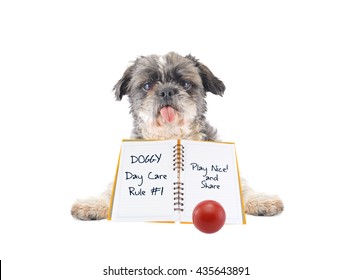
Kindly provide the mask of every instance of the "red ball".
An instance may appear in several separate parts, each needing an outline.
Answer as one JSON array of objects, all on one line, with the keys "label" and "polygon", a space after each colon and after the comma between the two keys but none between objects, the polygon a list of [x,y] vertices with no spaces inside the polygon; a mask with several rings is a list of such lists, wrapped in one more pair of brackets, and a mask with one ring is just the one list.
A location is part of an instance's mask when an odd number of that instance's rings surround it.
[{"label": "red ball", "polygon": [[197,229],[205,233],[214,233],[220,230],[223,226],[225,222],[226,218],[226,214],[224,208],[218,202],[211,200],[206,200],[201,202],[194,208],[192,217],[193,223]]}]

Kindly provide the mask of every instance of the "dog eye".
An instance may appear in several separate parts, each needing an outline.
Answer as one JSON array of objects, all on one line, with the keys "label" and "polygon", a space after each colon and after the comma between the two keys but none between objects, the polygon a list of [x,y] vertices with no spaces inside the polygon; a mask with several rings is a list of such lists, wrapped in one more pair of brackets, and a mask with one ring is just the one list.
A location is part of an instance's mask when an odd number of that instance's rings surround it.
[{"label": "dog eye", "polygon": [[186,90],[188,90],[192,87],[191,86],[190,82],[186,81],[182,81],[181,83],[182,87]]},{"label": "dog eye", "polygon": [[151,90],[153,86],[153,83],[149,82],[147,84],[146,82],[143,86],[143,89],[147,91]]}]

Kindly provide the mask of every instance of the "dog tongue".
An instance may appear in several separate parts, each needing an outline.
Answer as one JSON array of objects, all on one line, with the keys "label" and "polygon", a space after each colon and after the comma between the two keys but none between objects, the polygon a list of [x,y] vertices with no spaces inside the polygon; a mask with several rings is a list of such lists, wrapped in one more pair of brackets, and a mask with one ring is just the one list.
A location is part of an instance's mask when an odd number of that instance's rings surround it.
[{"label": "dog tongue", "polygon": [[169,123],[173,122],[173,121],[175,118],[175,111],[172,107],[168,106],[164,107],[160,110],[161,115],[165,121]]}]

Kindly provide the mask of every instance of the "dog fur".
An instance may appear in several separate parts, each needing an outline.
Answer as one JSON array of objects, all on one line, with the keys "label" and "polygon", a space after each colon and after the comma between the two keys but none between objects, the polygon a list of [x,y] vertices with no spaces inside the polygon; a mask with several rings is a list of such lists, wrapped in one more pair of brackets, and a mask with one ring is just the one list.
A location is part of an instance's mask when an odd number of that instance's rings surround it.
[{"label": "dog fur", "polygon": [[[162,56],[152,55],[139,57],[127,69],[114,87],[115,95],[118,101],[127,96],[130,103],[130,112],[133,118],[133,128],[131,137],[137,139],[184,139],[209,141],[217,139],[217,131],[208,122],[205,116],[207,109],[206,98],[207,92],[220,96],[224,94],[225,84],[213,74],[208,67],[191,55],[183,56],[173,52]],[[241,178],[245,210],[247,214],[259,216],[272,216],[283,212],[283,203],[279,197],[256,192],[250,188],[246,180]],[[81,220],[95,220],[107,218],[108,211],[112,188],[110,183],[105,192],[98,197],[82,200],[77,200],[73,205],[71,211],[72,216]]]}]

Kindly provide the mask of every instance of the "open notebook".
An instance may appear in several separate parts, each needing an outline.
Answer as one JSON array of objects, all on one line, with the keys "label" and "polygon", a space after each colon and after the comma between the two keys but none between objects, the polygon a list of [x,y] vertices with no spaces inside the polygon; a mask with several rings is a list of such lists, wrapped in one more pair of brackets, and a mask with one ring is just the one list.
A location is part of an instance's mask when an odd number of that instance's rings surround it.
[{"label": "open notebook", "polygon": [[108,218],[114,221],[137,221],[192,222],[192,211],[198,203],[205,200],[215,200],[222,205],[226,213],[226,223],[239,224],[245,223],[245,219],[239,173],[234,143],[210,142],[182,140],[162,140],[148,141],[124,140],[122,144],[113,189]]}]

